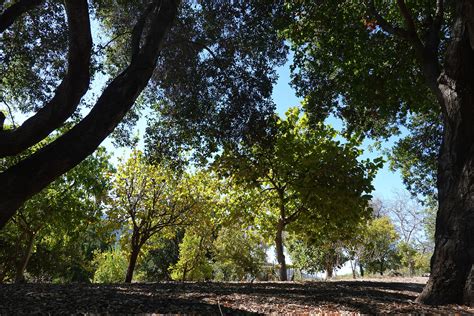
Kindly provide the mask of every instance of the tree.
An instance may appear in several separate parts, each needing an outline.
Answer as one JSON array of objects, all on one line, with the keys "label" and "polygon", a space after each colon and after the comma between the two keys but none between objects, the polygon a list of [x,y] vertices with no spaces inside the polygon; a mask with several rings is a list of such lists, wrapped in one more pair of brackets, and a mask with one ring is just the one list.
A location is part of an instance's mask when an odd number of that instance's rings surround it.
[{"label": "tree", "polygon": [[319,222],[341,221],[358,222],[367,211],[368,194],[372,189],[371,181],[378,166],[377,162],[364,161],[360,162],[357,159],[361,153],[357,147],[357,141],[352,139],[343,144],[335,140],[337,133],[330,127],[320,124],[314,128],[309,128],[307,117],[295,108],[288,110],[286,120],[279,119],[276,124],[277,128],[271,145],[242,146],[238,151],[228,147],[217,160],[217,164],[223,173],[234,174],[236,178],[247,184],[259,188],[277,214],[274,218],[274,239],[278,262],[280,266],[280,280],[287,280],[286,261],[284,253],[283,233],[288,226],[300,220],[309,225],[315,225]]},{"label": "tree", "polygon": [[200,281],[212,279],[212,267],[210,261],[210,257],[212,241],[210,234],[195,234],[191,232],[187,232],[184,237],[179,247],[179,259],[177,263],[170,267],[172,279],[181,281],[190,280],[195,280]]},{"label": "tree", "polygon": [[363,251],[361,257],[361,262],[369,272],[378,272],[381,276],[387,268],[395,267],[397,260],[396,244],[398,237],[394,226],[387,216],[373,219],[368,225],[364,238]]},{"label": "tree", "polygon": [[401,263],[408,268],[409,274],[412,275],[415,273],[415,258],[425,254],[432,254],[432,238],[426,235],[426,230],[424,225],[428,219],[427,209],[419,203],[407,193],[400,192],[396,192],[395,197],[387,203],[385,214],[390,216],[400,238],[400,242],[398,246],[399,252],[401,256]]},{"label": "tree", "polygon": [[333,277],[334,268],[340,268],[348,258],[344,254],[344,249],[341,242],[327,240],[325,243],[320,241],[309,240],[303,236],[294,235],[287,239],[287,243],[293,267],[300,270],[309,273],[326,272],[326,279],[329,279]]},{"label": "tree", "polygon": [[231,281],[254,280],[261,271],[262,267],[266,260],[266,247],[262,236],[258,230],[251,226],[243,227],[235,223],[222,228],[213,244],[213,258],[214,262],[213,267],[215,279],[223,281]]},{"label": "tree", "polygon": [[[398,131],[398,125],[409,119],[427,118],[434,119],[436,126],[442,126],[442,140],[439,148],[417,147],[416,151],[427,151],[432,153],[425,155],[415,154],[414,157],[428,158],[439,152],[437,163],[437,191],[439,203],[436,232],[436,244],[432,262],[430,278],[418,301],[431,304],[463,303],[463,294],[474,260],[473,254],[472,187],[470,171],[473,167],[474,121],[473,107],[474,63],[472,28],[474,17],[474,7],[470,0],[420,2],[360,0],[337,2],[294,1],[289,3],[290,25],[286,33],[295,48],[294,83],[299,89],[299,93],[307,98],[307,109],[315,119],[321,119],[332,113],[345,119],[348,124],[348,131],[362,131],[372,136],[388,136]],[[435,146],[439,141],[423,141],[422,145]],[[415,162],[412,167],[424,166]],[[421,134],[414,131],[414,138]]]},{"label": "tree", "polygon": [[223,280],[240,280],[248,278],[253,279],[257,277],[266,258],[265,252],[267,237],[264,217],[260,216],[263,202],[257,190],[240,185],[232,178],[221,179],[213,172],[208,170],[196,173],[196,186],[201,193],[203,203],[194,214],[192,222],[187,226],[184,238],[179,246],[179,259],[171,268],[173,280],[204,280],[208,279]]},{"label": "tree", "polygon": [[123,279],[123,275],[127,270],[128,263],[125,255],[118,246],[114,248],[103,252],[96,252],[94,257],[93,262],[96,267],[95,272],[93,278],[93,283],[120,283]]},{"label": "tree", "polygon": [[[36,144],[69,120],[76,118],[77,122],[73,127],[41,150],[0,173],[0,227],[4,226],[24,202],[91,154],[123,119],[127,118],[125,127],[131,125],[139,116],[140,108],[132,106],[146,86],[150,84],[140,99],[164,101],[157,116],[162,119],[158,124],[169,137],[178,126],[193,127],[186,133],[179,133],[179,138],[193,139],[196,147],[205,142],[214,151],[219,141],[212,137],[220,134],[225,139],[240,139],[265,133],[266,119],[275,107],[271,99],[271,87],[276,78],[273,68],[284,61],[287,49],[273,25],[275,12],[282,6],[272,1],[243,2],[236,5],[227,2],[201,1],[198,6],[194,1],[158,0],[117,2],[108,0],[78,1],[31,0],[12,1],[8,0],[0,3],[0,21],[2,73],[1,101],[3,107],[20,111],[30,117],[20,125],[2,126],[0,133],[0,157],[13,156]],[[97,100],[85,98],[91,79],[101,71],[106,73],[107,83]],[[91,33],[89,11],[93,13],[102,34],[106,34],[105,42],[93,46]],[[84,103],[89,103],[91,110],[81,119]],[[156,148],[166,142],[152,141]],[[5,115],[1,113],[0,122],[4,123]],[[175,129],[167,129],[171,124]],[[9,115],[14,124],[13,115]]]},{"label": "tree", "polygon": [[152,165],[147,162],[143,154],[139,151],[135,150],[127,161],[119,166],[114,183],[112,194],[111,208],[107,213],[108,219],[112,224],[117,223],[121,232],[121,237],[124,243],[124,247],[130,251],[128,268],[124,282],[131,283],[137,260],[144,245],[152,238],[159,233],[163,233],[167,228],[187,224],[187,218],[192,215],[193,210],[198,201],[198,197],[193,191],[193,185],[186,174],[178,174],[164,165]]},{"label": "tree", "polygon": [[[22,206],[9,224],[8,233],[3,235],[5,243],[15,243],[14,252],[16,256],[13,260],[16,272],[14,278],[16,282],[24,281],[24,273],[27,268],[38,242],[43,239],[59,241],[69,234],[71,238],[80,230],[87,230],[87,227],[99,221],[101,214],[102,202],[107,193],[108,187],[108,174],[112,168],[108,162],[108,157],[104,150],[100,149],[96,154],[90,157],[51,184],[44,190]],[[6,263],[11,261],[3,257]],[[13,235],[7,236],[14,231]]]},{"label": "tree", "polygon": [[171,275],[171,266],[176,264],[179,259],[179,246],[183,240],[184,234],[184,228],[177,228],[176,232],[171,236],[163,236],[159,237],[154,240],[155,243],[143,258],[142,262],[138,268],[140,272],[143,276],[144,280],[156,282],[159,281],[168,281],[172,280]]}]

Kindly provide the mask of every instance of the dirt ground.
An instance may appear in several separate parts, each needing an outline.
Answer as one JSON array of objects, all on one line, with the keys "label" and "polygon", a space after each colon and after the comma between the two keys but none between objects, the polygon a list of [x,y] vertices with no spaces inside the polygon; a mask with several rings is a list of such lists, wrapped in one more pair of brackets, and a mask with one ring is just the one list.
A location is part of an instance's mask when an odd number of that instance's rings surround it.
[{"label": "dirt ground", "polygon": [[414,313],[445,314],[474,314],[474,308],[456,305],[444,306],[428,306],[415,303],[415,297],[421,292],[426,278],[409,279],[395,278],[396,279],[316,282],[286,282],[226,283],[208,282],[198,283],[188,282],[182,283],[174,282],[164,283],[99,285],[95,284],[75,284],[65,285],[43,284],[8,284],[0,285],[0,314],[106,314],[180,314],[203,315],[239,315],[256,314],[277,315],[281,314],[302,315],[327,314],[333,315],[346,314]]}]

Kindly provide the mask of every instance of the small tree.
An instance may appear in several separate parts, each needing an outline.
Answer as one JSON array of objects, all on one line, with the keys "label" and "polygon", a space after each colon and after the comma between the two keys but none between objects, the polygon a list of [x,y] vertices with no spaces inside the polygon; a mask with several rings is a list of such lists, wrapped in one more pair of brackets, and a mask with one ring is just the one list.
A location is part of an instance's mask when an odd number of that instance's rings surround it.
[{"label": "small tree", "polygon": [[368,225],[364,239],[363,252],[361,258],[362,263],[366,266],[367,270],[371,272],[378,272],[381,276],[387,268],[393,267],[396,265],[398,258],[397,259],[396,243],[398,239],[398,235],[392,222],[387,216],[373,219]]},{"label": "small tree", "polygon": [[324,242],[320,240],[308,240],[296,235],[292,235],[287,241],[288,248],[292,261],[293,265],[296,269],[310,273],[315,273],[325,271],[326,273],[326,278],[329,279],[333,277],[334,268],[340,268],[348,259],[344,252],[344,249],[341,242],[328,240]]},{"label": "small tree", "polygon": [[211,278],[221,280],[238,280],[257,277],[265,260],[265,245],[268,238],[264,224],[264,218],[260,215],[262,200],[258,191],[254,189],[249,189],[237,184],[232,178],[220,179],[210,172],[201,172],[195,175],[199,182],[199,191],[203,198],[203,202],[194,214],[192,224],[186,227],[186,234],[180,246],[178,262],[171,267],[173,279],[182,280],[202,280]]},{"label": "small tree", "polygon": [[227,148],[216,161],[222,173],[232,174],[248,185],[258,188],[264,195],[275,214],[273,223],[275,248],[280,269],[280,280],[287,280],[286,261],[284,253],[284,242],[283,233],[289,225],[299,221],[311,226],[319,222],[346,220],[356,222],[366,213],[369,194],[373,189],[371,182],[380,161],[358,161],[361,152],[357,147],[358,143],[356,139],[352,139],[343,144],[336,140],[337,132],[330,127],[320,124],[311,129],[306,115],[302,115],[296,107],[286,113],[287,119],[277,119],[275,134],[270,145],[242,146],[239,150]]},{"label": "small tree", "polygon": [[184,225],[196,202],[195,196],[192,192],[192,187],[186,174],[180,175],[163,165],[150,165],[140,151],[135,150],[127,161],[119,166],[114,185],[111,206],[108,212],[108,218],[111,223],[116,223],[120,225],[123,248],[130,250],[129,262],[125,282],[131,283],[136,263],[143,246],[154,236],[165,229],[174,226]]},{"label": "small tree", "polygon": [[93,261],[96,268],[93,279],[93,283],[120,283],[123,279],[123,275],[126,271],[127,267],[127,260],[125,255],[118,246],[114,248],[104,252],[96,252]]}]

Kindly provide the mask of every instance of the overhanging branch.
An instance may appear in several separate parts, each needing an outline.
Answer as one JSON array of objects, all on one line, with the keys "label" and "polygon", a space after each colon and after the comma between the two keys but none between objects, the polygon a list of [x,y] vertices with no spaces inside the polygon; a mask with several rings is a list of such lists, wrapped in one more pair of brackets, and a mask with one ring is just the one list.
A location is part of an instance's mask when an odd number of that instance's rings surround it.
[{"label": "overhanging branch", "polygon": [[41,190],[59,176],[73,168],[94,151],[122,120],[148,82],[155,68],[158,55],[164,39],[172,24],[177,12],[179,0],[163,0],[159,10],[154,10],[150,16],[150,30],[146,36],[137,58],[119,75],[107,86],[88,115],[69,131],[37,152],[0,174],[0,228],[2,228],[24,201]]},{"label": "overhanging branch", "polygon": [[20,0],[7,8],[1,13],[0,18],[0,33],[4,32],[7,28],[11,26],[21,15],[37,6],[43,2],[43,0]]},{"label": "overhanging branch", "polygon": [[62,125],[75,111],[82,97],[88,90],[90,79],[89,71],[92,42],[88,9],[88,5],[86,0],[68,0],[65,5],[68,21],[69,36],[68,61],[68,70],[66,76],[56,90],[52,99],[45,105],[33,116],[28,119],[19,127],[15,129],[1,132],[0,135],[0,157],[13,156],[32,146],[45,138],[53,131]]}]

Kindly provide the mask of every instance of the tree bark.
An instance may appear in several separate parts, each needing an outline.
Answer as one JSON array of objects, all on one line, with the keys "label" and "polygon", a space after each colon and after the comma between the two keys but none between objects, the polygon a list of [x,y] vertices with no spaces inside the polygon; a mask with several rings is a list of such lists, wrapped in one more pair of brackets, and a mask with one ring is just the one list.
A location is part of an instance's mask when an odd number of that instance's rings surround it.
[{"label": "tree bark", "polygon": [[327,265],[326,270],[326,278],[327,280],[332,279],[333,275],[333,269],[332,265]]},{"label": "tree bark", "polygon": [[0,157],[12,156],[18,154],[42,140],[63,124],[75,111],[82,97],[88,90],[90,79],[89,69],[92,44],[92,38],[90,28],[90,22],[88,10],[88,3],[84,0],[68,0],[65,2],[68,24],[68,58],[67,62],[68,68],[64,78],[57,88],[53,97],[34,115],[26,120],[22,125],[15,129],[0,132]]},{"label": "tree bark", "polygon": [[125,279],[125,283],[131,283],[132,279],[133,279],[133,275],[136,264],[140,250],[140,247],[136,246],[135,245],[132,249],[130,256],[129,262]]},{"label": "tree bark", "polygon": [[280,219],[277,226],[277,230],[275,238],[275,244],[276,250],[277,260],[280,266],[279,272],[280,280],[281,281],[286,281],[288,280],[287,275],[286,258],[285,260],[283,241],[283,233],[285,225],[283,220],[281,219]]},{"label": "tree bark", "polygon": [[468,276],[474,261],[474,79],[474,3],[470,0],[459,0],[457,4],[457,16],[453,31],[451,42],[447,50],[444,70],[438,81],[442,97],[442,103],[444,115],[444,129],[443,142],[441,147],[438,168],[438,190],[439,208],[436,221],[435,244],[435,249],[431,262],[431,270],[430,279],[417,301],[428,304],[441,304],[458,303],[474,304],[464,290],[470,286]]},{"label": "tree bark", "polygon": [[138,53],[129,66],[108,85],[93,108],[88,115],[69,131],[47,146],[0,174],[0,230],[22,204],[29,198],[40,191],[62,174],[70,170],[95,151],[100,144],[115,128],[133,105],[136,99],[145,87],[154,71],[158,55],[164,39],[177,13],[178,0],[163,0],[150,15],[148,32]]},{"label": "tree bark", "polygon": [[359,261],[359,265],[360,275],[362,277],[364,277],[364,270],[363,266]]}]

